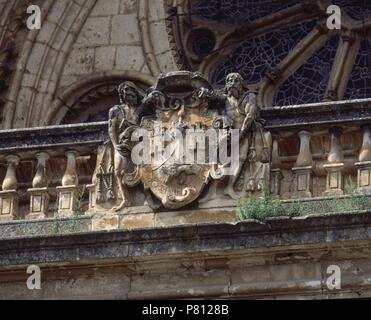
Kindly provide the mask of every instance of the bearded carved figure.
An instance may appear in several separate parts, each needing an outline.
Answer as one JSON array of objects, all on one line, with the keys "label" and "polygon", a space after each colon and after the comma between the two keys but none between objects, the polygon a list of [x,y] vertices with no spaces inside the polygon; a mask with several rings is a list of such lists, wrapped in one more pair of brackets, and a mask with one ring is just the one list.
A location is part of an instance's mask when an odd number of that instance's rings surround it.
[{"label": "bearded carved figure", "polygon": [[[219,100],[223,101],[225,112],[232,127],[239,130],[239,164],[233,175],[230,175],[224,188],[224,195],[236,200],[247,195],[261,190],[264,185],[268,186],[269,182],[271,149],[272,141],[271,134],[265,130],[263,126],[264,122],[259,116],[259,109],[256,102],[256,94],[250,91],[245,87],[243,77],[238,73],[227,74],[225,86],[219,94]],[[208,193],[199,201],[203,203],[217,198],[217,190],[221,182],[216,180],[211,183]],[[238,194],[235,190],[237,182],[240,182],[242,194]]]},{"label": "bearded carved figure", "polygon": [[234,187],[241,173],[243,174],[243,191],[250,192],[260,191],[264,184],[268,185],[269,181],[271,147],[272,143],[271,134],[263,129],[264,122],[259,116],[259,109],[256,102],[256,94],[247,90],[244,86],[244,82],[242,76],[237,73],[227,75],[224,93],[227,97],[227,113],[234,122],[234,127],[240,130],[240,164],[236,175],[230,178],[226,191],[229,196],[236,198]]}]

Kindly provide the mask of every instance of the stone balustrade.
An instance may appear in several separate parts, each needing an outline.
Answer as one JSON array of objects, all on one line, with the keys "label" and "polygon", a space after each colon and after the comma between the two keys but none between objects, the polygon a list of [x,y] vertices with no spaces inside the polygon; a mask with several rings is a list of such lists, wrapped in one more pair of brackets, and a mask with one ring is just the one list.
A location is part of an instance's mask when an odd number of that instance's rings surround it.
[{"label": "stone balustrade", "polygon": [[370,111],[371,99],[330,102],[293,106],[266,108],[261,111],[261,116],[266,122],[266,128],[272,132],[273,142],[271,168],[271,193],[286,199],[295,198],[307,198],[327,196],[338,196],[345,195],[348,189],[354,188],[358,191],[371,192],[370,133]]},{"label": "stone balustrade", "polygon": [[83,185],[90,184],[94,170],[97,147],[107,140],[107,122],[87,124],[55,126],[41,128],[19,129],[0,131],[0,184],[2,188],[0,192],[0,221],[5,221],[25,219],[40,219],[52,217],[56,215],[63,217],[73,215],[77,208],[80,194],[83,190]]},{"label": "stone balustrade", "polygon": [[[261,110],[261,116],[265,121],[265,128],[272,133],[272,150],[270,172],[271,193],[283,199],[298,198],[311,198],[347,194],[346,184],[353,182],[358,191],[371,191],[371,99],[350,101],[328,102],[307,105],[269,108]],[[94,212],[95,204],[100,197],[100,189],[96,180],[97,152],[109,139],[106,122],[0,131],[0,221],[49,218],[57,215],[63,217],[71,216],[78,210],[85,212]],[[84,194],[84,205],[78,204],[82,190],[87,190]],[[146,204],[145,193],[140,198],[142,208]],[[110,176],[102,172],[98,174]],[[134,201],[133,206],[138,206]]]}]

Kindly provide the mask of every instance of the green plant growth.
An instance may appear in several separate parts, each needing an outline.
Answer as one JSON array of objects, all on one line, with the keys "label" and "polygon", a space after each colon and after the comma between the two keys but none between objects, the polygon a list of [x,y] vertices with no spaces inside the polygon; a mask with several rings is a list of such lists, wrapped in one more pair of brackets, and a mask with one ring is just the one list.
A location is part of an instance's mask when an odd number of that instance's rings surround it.
[{"label": "green plant growth", "polygon": [[262,190],[262,194],[260,198],[252,197],[242,200],[238,202],[237,207],[238,215],[240,220],[250,219],[254,219],[262,221],[269,217],[287,216],[292,217],[299,216],[304,212],[304,208],[301,202],[297,201],[284,205],[281,200],[273,198],[270,194],[269,190],[267,186],[263,186]]},{"label": "green plant growth", "polygon": [[[237,208],[238,216],[240,220],[253,219],[263,221],[270,217],[286,216],[291,217],[301,216],[306,211],[303,203],[298,200],[292,202],[288,202],[284,204],[281,200],[272,198],[268,189],[265,185],[262,190],[262,194],[260,198],[252,197],[238,201]],[[357,212],[371,208],[371,197],[364,191],[358,191],[353,183],[351,181],[345,186],[346,196],[339,196],[334,193],[328,202],[328,212],[344,213],[347,212]]]},{"label": "green plant growth", "polygon": [[85,184],[80,191],[80,188],[78,198],[75,209],[73,213],[73,217],[69,225],[69,232],[76,232],[77,229],[78,219],[79,216],[83,215],[83,206],[85,190]]},{"label": "green plant growth", "polygon": [[370,202],[369,197],[365,191],[357,191],[355,186],[353,182],[349,182],[345,188],[346,192],[346,196],[342,197],[338,196],[333,197],[331,207],[331,211],[338,213],[351,212],[355,212],[365,210],[370,208]]},{"label": "green plant growth", "polygon": [[29,236],[36,236],[40,235],[44,232],[43,227],[43,225],[39,225],[28,222],[24,223],[20,228],[22,235]]},{"label": "green plant growth", "polygon": [[53,215],[54,217],[52,225],[52,233],[55,234],[60,234],[61,232],[61,222],[58,211],[59,198],[58,194],[54,205]]}]

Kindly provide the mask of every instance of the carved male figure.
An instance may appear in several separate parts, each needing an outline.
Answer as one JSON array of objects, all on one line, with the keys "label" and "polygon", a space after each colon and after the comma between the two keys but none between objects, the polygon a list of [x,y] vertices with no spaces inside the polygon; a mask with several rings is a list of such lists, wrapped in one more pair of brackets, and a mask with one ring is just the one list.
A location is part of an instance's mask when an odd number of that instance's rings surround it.
[{"label": "carved male figure", "polygon": [[109,112],[109,134],[113,148],[114,168],[115,177],[121,198],[121,203],[113,209],[118,210],[130,205],[130,201],[127,187],[124,182],[125,171],[128,170],[130,163],[130,155],[131,151],[130,144],[130,137],[126,132],[131,127],[136,125],[137,120],[135,114],[136,109],[140,106],[142,98],[141,90],[133,83],[129,82],[124,82],[118,87],[118,91],[120,99],[120,105],[117,105],[111,108]]},{"label": "carved male figure", "polygon": [[227,113],[234,122],[234,128],[240,129],[240,164],[235,175],[230,177],[225,193],[233,198],[237,198],[234,190],[234,186],[241,173],[246,161],[248,165],[244,178],[244,191],[253,192],[261,189],[263,185],[269,179],[269,165],[271,145],[271,137],[270,133],[264,130],[262,121],[259,117],[255,93],[247,91],[246,90],[242,76],[237,73],[232,73],[227,76],[226,82],[225,93],[227,96]]},{"label": "carved male figure", "polygon": [[[226,114],[233,124],[233,128],[240,129],[239,165],[235,173],[229,177],[224,193],[234,199],[239,198],[236,193],[234,187],[240,175],[246,164],[249,164],[244,176],[244,190],[252,192],[261,189],[263,181],[267,175],[267,169],[265,163],[269,163],[271,141],[270,134],[264,131],[258,115],[258,108],[256,102],[256,94],[247,90],[242,77],[239,73],[232,73],[227,76],[225,86],[221,93],[224,98]],[[216,198],[216,187],[218,183],[214,182],[210,187],[209,194],[200,202],[204,202]]]}]

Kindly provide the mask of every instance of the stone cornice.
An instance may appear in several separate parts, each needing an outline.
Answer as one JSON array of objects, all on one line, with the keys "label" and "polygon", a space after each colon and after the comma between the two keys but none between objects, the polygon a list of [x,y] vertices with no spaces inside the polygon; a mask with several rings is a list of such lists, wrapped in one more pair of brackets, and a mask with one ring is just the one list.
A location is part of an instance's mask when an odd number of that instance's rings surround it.
[{"label": "stone cornice", "polygon": [[371,225],[371,216],[369,212],[354,214],[332,214],[291,219],[270,219],[264,224],[254,221],[248,221],[235,224],[210,224],[164,228],[81,233],[71,235],[24,238],[0,241],[0,266],[19,265],[36,263],[41,264],[45,263],[52,264],[66,261],[84,263],[92,263],[97,260],[107,259],[112,260],[120,259],[149,258],[180,254],[219,254],[238,253],[242,250],[254,252],[258,250],[269,251],[283,249],[287,252],[313,247],[319,248],[350,247],[357,243],[362,242],[366,246],[370,245]]},{"label": "stone cornice", "polygon": [[[268,130],[273,131],[289,129],[309,129],[315,127],[326,127],[336,124],[346,124],[352,126],[358,126],[371,122],[371,99],[364,99],[360,100],[354,100],[329,102],[325,102],[310,104],[265,108],[261,109],[261,116],[265,121],[265,126]],[[96,145],[100,144],[108,140],[108,126],[107,122],[53,126],[37,128],[17,129],[6,130],[0,131],[0,154],[13,153],[27,151],[64,148],[69,147]]]},{"label": "stone cornice", "polygon": [[107,122],[97,122],[93,123],[68,125],[53,126],[36,128],[16,129],[4,130],[0,131],[0,153],[9,153],[35,150],[52,149],[81,146],[94,145],[100,144],[108,139],[108,126]]},{"label": "stone cornice", "polygon": [[328,127],[329,125],[340,124],[349,124],[352,126],[358,126],[362,124],[369,123],[371,120],[371,99],[361,99],[357,100],[335,101],[300,105],[264,108],[261,111],[261,117],[266,121],[265,126],[268,130],[297,129],[303,129],[317,127]]}]

